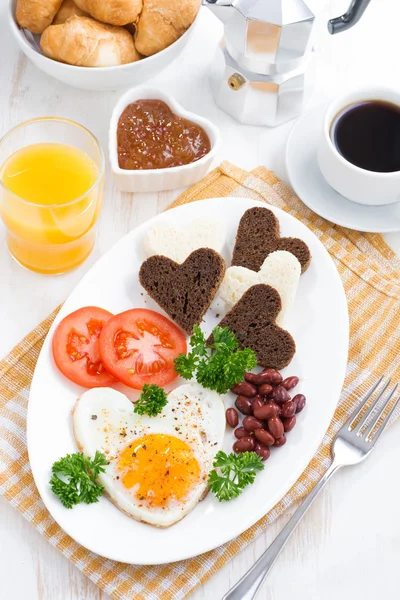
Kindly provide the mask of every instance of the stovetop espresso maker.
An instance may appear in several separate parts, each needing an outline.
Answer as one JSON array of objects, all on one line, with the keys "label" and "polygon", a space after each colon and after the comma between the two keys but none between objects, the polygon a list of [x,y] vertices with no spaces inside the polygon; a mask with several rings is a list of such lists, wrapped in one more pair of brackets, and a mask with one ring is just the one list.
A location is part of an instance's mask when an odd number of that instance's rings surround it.
[{"label": "stovetop espresso maker", "polygon": [[[218,106],[242,123],[257,125],[275,126],[290,120],[301,113],[307,88],[306,74],[312,55],[310,39],[315,22],[315,15],[303,0],[202,0],[202,4],[208,7],[224,24],[224,36],[212,66],[211,83],[215,100]],[[347,30],[358,22],[371,0],[353,0],[347,13],[328,22],[328,30],[332,34]]]}]

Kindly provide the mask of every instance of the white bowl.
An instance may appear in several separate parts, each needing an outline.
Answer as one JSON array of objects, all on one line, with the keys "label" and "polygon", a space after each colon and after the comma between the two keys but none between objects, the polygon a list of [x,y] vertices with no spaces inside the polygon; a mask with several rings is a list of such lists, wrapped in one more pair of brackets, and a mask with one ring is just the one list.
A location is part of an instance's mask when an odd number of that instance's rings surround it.
[{"label": "white bowl", "polygon": [[[207,174],[219,149],[221,140],[219,130],[208,120],[184,109],[173,97],[159,90],[146,87],[129,89],[120,99],[114,108],[111,120],[109,134],[109,157],[113,174],[120,191],[131,192],[156,192],[186,187],[195,184]],[[141,99],[155,99],[164,101],[175,114],[192,121],[201,126],[208,134],[211,144],[211,151],[199,160],[186,165],[162,169],[134,170],[120,169],[118,162],[117,139],[117,130],[119,118],[126,107],[130,104]]]},{"label": "white bowl", "polygon": [[47,74],[70,86],[88,90],[108,91],[140,84],[156,75],[175,60],[187,44],[194,30],[198,16],[188,30],[174,43],[164,50],[154,55],[133,63],[114,67],[92,68],[68,65],[45,57],[41,52],[39,45],[39,36],[35,36],[28,31],[20,29],[15,20],[15,11],[17,0],[9,0],[9,7],[8,18],[11,30],[19,46],[26,56],[40,69]]}]

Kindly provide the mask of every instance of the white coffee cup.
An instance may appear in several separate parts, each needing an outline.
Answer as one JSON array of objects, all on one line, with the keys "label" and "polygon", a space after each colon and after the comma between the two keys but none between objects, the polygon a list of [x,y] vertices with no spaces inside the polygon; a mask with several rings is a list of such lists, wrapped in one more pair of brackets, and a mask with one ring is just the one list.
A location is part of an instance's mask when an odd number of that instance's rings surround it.
[{"label": "white coffee cup", "polygon": [[390,204],[400,201],[400,171],[392,172],[378,172],[366,170],[351,163],[342,156],[336,147],[331,137],[331,128],[336,116],[347,107],[365,100],[379,100],[389,102],[400,106],[400,92],[392,89],[371,87],[351,92],[332,102],[326,111],[318,147],[318,164],[323,176],[331,187],[348,199],[360,204],[374,206]]}]

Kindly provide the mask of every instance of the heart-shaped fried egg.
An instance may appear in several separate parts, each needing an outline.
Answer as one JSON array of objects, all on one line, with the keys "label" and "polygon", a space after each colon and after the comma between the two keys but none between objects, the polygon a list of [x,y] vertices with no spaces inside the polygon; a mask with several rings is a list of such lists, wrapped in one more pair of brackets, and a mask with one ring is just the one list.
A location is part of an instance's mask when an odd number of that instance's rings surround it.
[{"label": "heart-shaped fried egg", "polygon": [[134,405],[125,395],[111,388],[98,388],[87,391],[77,400],[73,415],[74,433],[78,447],[86,455],[93,457],[97,449],[103,452],[109,461],[105,472],[99,476],[99,481],[114,504],[132,518],[161,527],[167,527],[182,519],[204,496],[208,490],[207,481],[215,455],[222,447],[225,425],[224,404],[219,395],[194,383],[189,383],[181,386],[168,394],[168,403],[157,417],[142,416],[134,413]]}]

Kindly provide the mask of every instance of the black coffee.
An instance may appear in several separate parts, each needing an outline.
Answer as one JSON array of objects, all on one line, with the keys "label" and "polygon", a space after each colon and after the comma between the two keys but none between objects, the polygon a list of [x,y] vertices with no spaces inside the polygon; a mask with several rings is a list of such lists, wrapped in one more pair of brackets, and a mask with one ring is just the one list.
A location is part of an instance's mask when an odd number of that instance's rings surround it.
[{"label": "black coffee", "polygon": [[366,170],[382,173],[400,171],[400,106],[388,102],[371,100],[362,102],[348,106],[336,116],[331,127],[331,139],[342,156],[351,163]]}]

